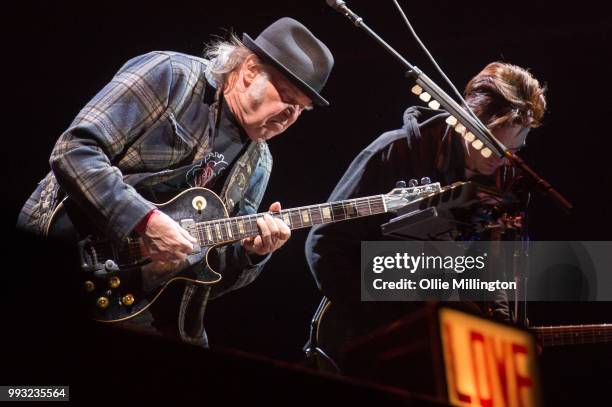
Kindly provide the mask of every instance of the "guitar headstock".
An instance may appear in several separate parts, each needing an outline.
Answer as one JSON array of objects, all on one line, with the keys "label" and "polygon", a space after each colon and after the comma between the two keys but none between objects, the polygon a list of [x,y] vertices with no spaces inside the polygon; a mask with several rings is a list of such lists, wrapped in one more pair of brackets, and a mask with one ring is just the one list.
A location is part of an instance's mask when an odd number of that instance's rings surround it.
[{"label": "guitar headstock", "polygon": [[416,180],[410,180],[408,187],[403,181],[398,182],[398,186],[385,195],[384,196],[385,201],[388,211],[393,211],[407,205],[416,200],[429,195],[440,192],[442,190],[440,182],[432,183],[428,177],[421,178],[421,184]]}]

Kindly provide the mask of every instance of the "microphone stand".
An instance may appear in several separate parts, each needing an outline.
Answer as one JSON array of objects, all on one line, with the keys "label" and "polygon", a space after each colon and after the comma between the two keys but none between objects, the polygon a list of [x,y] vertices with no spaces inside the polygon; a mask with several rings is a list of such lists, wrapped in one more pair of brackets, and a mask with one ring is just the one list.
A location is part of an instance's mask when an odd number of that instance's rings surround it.
[{"label": "microphone stand", "polygon": [[512,165],[521,169],[530,179],[540,192],[551,199],[568,214],[574,206],[533,170],[519,157],[499,142],[480,120],[474,115],[469,113],[452,98],[417,67],[411,64],[400,54],[367,25],[362,18],[349,9],[343,0],[326,0],[328,5],[347,17],[355,26],[363,30],[407,69],[406,76],[415,80],[417,85],[430,94],[433,99],[438,101],[441,106],[486,146],[497,156],[507,158]]},{"label": "microphone stand", "polygon": [[[409,62],[366,24],[363,19],[347,7],[345,2],[341,0],[326,0],[328,5],[345,16],[357,27],[362,29],[384,49],[406,68],[406,77],[414,79],[417,85],[430,94],[433,99],[438,101],[443,108],[449,113],[497,156],[507,158],[511,165],[522,170],[537,189],[554,202],[567,214],[573,209],[573,205],[533,170],[519,157],[503,145],[472,112],[468,112],[418,68]],[[522,284],[518,284],[515,293],[515,321],[527,327],[527,298],[528,262],[529,239],[527,235],[527,227],[523,224],[519,240],[521,244],[520,249],[515,247],[512,264],[515,281],[522,280]],[[521,251],[524,257],[522,262],[519,258]]]}]

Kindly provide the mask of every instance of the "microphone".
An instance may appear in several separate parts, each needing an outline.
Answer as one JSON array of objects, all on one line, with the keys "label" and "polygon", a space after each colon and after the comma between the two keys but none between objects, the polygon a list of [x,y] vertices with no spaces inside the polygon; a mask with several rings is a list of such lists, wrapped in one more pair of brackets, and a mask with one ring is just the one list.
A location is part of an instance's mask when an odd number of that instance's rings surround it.
[{"label": "microphone", "polygon": [[363,19],[353,12],[347,7],[345,2],[341,0],[326,0],[326,3],[331,7],[340,13],[344,15],[350,20],[358,27],[362,24]]},{"label": "microphone", "polygon": [[341,0],[326,0],[326,3],[331,7],[337,10],[337,11],[341,11],[341,7],[346,7],[345,4],[345,2]]}]

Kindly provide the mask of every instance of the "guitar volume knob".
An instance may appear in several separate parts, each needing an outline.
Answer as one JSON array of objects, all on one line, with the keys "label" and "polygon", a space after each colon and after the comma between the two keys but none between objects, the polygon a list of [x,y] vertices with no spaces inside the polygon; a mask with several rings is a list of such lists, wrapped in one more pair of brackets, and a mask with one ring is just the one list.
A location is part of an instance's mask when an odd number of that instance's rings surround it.
[{"label": "guitar volume knob", "polygon": [[131,306],[134,302],[134,296],[131,294],[127,294],[123,296],[121,300],[124,306]]},{"label": "guitar volume knob", "polygon": [[119,287],[120,283],[120,281],[119,277],[114,276],[109,279],[109,287],[114,289],[115,288]]},{"label": "guitar volume knob", "polygon": [[109,301],[107,297],[99,297],[96,302],[97,307],[101,309],[106,309],[108,306],[109,305]]},{"label": "guitar volume knob", "polygon": [[95,287],[95,284],[91,281],[87,280],[89,281],[85,281],[84,286],[86,292],[90,292],[94,291]]}]

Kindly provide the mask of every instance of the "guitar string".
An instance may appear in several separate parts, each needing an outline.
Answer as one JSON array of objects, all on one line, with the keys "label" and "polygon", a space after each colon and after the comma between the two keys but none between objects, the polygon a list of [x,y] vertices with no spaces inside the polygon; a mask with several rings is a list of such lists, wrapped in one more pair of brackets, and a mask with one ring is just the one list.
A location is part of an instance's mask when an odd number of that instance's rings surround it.
[{"label": "guitar string", "polygon": [[[206,227],[214,227],[217,225],[226,224],[239,221],[244,220],[249,222],[249,230],[239,235],[256,235],[259,229],[251,227],[254,222],[256,226],[256,219],[268,214],[279,219],[283,219],[283,215],[288,215],[292,225],[295,221],[290,217],[301,210],[318,210],[320,213],[318,215],[322,221],[321,223],[309,222],[304,223],[303,219],[299,218],[302,225],[298,226],[289,225],[294,229],[312,226],[318,224],[330,223],[350,219],[378,214],[384,212],[383,199],[381,195],[377,196],[356,199],[302,207],[284,210],[276,213],[261,213],[231,218],[224,218],[201,222],[196,225],[197,238],[206,242],[211,240],[205,238],[204,233]],[[113,252],[110,242],[97,242],[91,245],[99,252]],[[129,242],[124,249],[118,252],[132,251],[131,249],[140,251],[143,243],[140,237],[138,240]],[[369,208],[370,213],[360,214],[353,216],[346,214],[346,208],[348,204],[356,208],[358,213],[361,209]],[[321,212],[324,207],[328,207],[331,211],[332,218],[328,221],[324,221],[324,217]],[[131,262],[138,259],[143,255],[137,254],[127,253],[127,260]],[[209,244],[217,244],[228,243],[239,239],[215,241],[214,240]],[[333,209],[342,209],[344,214],[334,214]],[[223,238],[223,232],[227,233],[226,230],[221,229]],[[375,212],[374,208],[379,210],[382,212]],[[198,232],[203,232],[201,237]],[[369,202],[373,200],[381,202]],[[300,212],[296,214],[300,217]],[[310,219],[313,219],[310,213]]]},{"label": "guitar string", "polygon": [[[298,229],[320,224],[330,223],[378,214],[385,212],[385,198],[389,195],[376,195],[368,197],[358,198],[348,200],[293,208],[274,213],[267,213],[278,219],[284,220],[284,215],[288,216],[292,229]],[[230,243],[245,237],[257,236],[258,228],[253,226],[253,219],[256,226],[257,218],[263,217],[266,213],[251,214],[238,217],[217,219],[197,223],[195,229],[196,237],[201,245],[202,241],[206,245]],[[127,251],[127,260],[131,262],[141,260],[143,255],[141,250],[143,243],[140,237],[137,241],[130,241],[120,253]],[[228,226],[231,233],[232,222],[235,222],[239,237],[235,239],[225,239],[223,234],[231,235],[223,228],[219,228],[221,239],[207,239],[206,234],[219,231],[211,229],[221,225]],[[91,245],[100,252],[113,252],[110,242],[97,242]],[[239,232],[238,222],[241,220],[249,222],[248,229],[243,233]],[[331,210],[331,218],[326,221],[322,211],[327,208]],[[432,191],[418,197],[424,199],[434,193],[440,193],[446,190]],[[310,221],[305,221],[300,213],[307,209]],[[297,214],[301,226],[293,225],[294,221],[293,216]],[[356,216],[347,213],[347,208],[354,208],[357,212]],[[313,220],[312,210],[320,212],[317,215],[319,222]],[[334,209],[342,209],[343,214],[334,213]],[[358,213],[367,207],[369,213]],[[139,253],[131,253],[135,250]],[[410,202],[415,203],[416,199]]]},{"label": "guitar string", "polygon": [[[229,218],[223,218],[200,222],[197,225],[198,227],[213,226],[218,223],[225,223],[233,221],[235,222],[241,220],[252,220],[268,214],[281,219],[283,215],[294,215],[297,213],[292,213],[300,210],[315,210],[320,211],[323,207],[328,206],[332,209],[342,208],[346,212],[344,209],[348,204],[339,202],[335,203],[323,204],[289,209],[274,213],[268,212],[260,213]],[[355,201],[355,205],[358,209],[371,208],[373,204]],[[329,222],[336,220],[345,220],[354,217],[349,215],[347,218],[339,219],[333,218],[338,216],[338,214],[334,214],[332,210],[331,214],[332,218]],[[382,203],[374,202],[374,207],[382,211],[384,210],[384,206]],[[372,213],[360,214],[357,216],[365,216],[379,213],[370,212]],[[340,216],[347,216],[345,214]]]},{"label": "guitar string", "polygon": [[[294,208],[275,213],[261,213],[230,218],[224,218],[200,222],[196,224],[196,231],[201,232],[207,227],[225,224],[237,223],[241,220],[248,221],[249,225],[244,226],[253,229],[245,233],[256,232],[256,228],[252,228],[253,222],[267,214],[269,214],[278,219],[283,220],[283,215],[288,215],[291,224],[298,222],[291,218],[295,215],[300,216],[300,213],[291,213],[298,210]],[[319,213],[312,217],[312,211],[309,214],[310,219],[319,219],[315,222],[311,221],[304,221],[303,218],[299,218],[302,225],[290,225],[292,228],[297,229],[314,225],[328,223],[360,217],[368,216],[382,213],[385,210],[381,203],[375,203],[373,206],[368,204],[367,207],[370,213],[359,213],[354,216],[349,214],[334,214],[332,210],[330,219],[325,221],[325,216]],[[309,210],[316,210],[320,211],[321,208],[309,207],[303,207]],[[357,209],[363,209],[367,206],[365,205],[356,205]],[[130,242],[132,246],[140,244],[138,241]],[[107,244],[107,242],[97,242],[93,245],[103,244]],[[240,232],[237,234],[245,234]],[[340,206],[346,206],[345,204]]]}]

